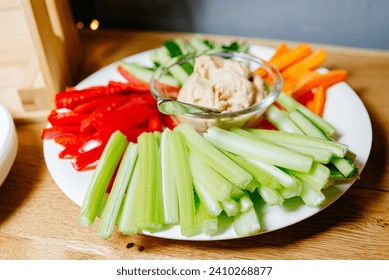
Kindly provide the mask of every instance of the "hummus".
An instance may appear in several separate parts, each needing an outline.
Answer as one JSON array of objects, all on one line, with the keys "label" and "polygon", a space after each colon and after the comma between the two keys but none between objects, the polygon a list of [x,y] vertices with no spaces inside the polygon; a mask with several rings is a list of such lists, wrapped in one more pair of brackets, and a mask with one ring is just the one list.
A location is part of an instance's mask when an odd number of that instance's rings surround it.
[{"label": "hummus", "polygon": [[260,76],[250,71],[249,67],[247,64],[224,58],[212,56],[199,56],[195,61],[193,72],[183,85],[179,92],[177,99],[180,101],[213,109],[219,112],[233,112],[245,109],[261,101],[264,97],[265,93],[263,81]]}]

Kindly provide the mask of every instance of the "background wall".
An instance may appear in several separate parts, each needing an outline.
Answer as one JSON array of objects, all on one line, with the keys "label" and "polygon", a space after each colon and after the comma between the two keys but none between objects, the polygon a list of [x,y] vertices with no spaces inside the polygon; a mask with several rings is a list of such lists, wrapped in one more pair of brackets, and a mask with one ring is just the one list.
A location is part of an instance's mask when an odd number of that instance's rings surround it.
[{"label": "background wall", "polygon": [[146,29],[172,31],[195,32],[289,40],[341,45],[389,50],[389,0],[258,0],[98,0],[71,0],[76,21],[87,21],[96,18],[100,21],[102,27],[111,27],[135,29]]}]

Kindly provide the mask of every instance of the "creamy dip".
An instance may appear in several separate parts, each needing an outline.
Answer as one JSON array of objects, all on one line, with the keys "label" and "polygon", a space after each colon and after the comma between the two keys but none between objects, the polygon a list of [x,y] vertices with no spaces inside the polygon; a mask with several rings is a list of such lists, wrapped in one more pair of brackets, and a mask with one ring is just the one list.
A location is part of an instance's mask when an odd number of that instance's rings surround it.
[{"label": "creamy dip", "polygon": [[217,110],[219,112],[229,112],[238,111],[249,107],[261,101],[265,97],[264,83],[260,76],[255,73],[251,72],[247,64],[219,57],[211,56],[199,56],[195,61],[193,72],[183,85],[179,92],[177,99],[180,101],[197,105]]}]

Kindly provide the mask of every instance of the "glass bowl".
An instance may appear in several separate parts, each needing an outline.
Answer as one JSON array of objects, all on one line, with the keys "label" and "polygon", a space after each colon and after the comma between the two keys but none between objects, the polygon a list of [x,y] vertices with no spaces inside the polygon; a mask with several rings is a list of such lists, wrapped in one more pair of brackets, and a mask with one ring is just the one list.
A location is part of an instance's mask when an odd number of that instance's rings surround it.
[{"label": "glass bowl", "polygon": [[209,126],[216,126],[228,129],[234,127],[242,127],[244,128],[257,126],[261,119],[261,117],[267,108],[276,100],[282,89],[282,77],[278,70],[271,64],[255,56],[249,54],[237,52],[204,52],[204,53],[186,56],[182,58],[177,58],[165,65],[160,66],[154,73],[150,82],[151,93],[158,101],[166,98],[171,99],[176,99],[178,94],[177,88],[168,86],[162,82],[168,78],[170,70],[175,66],[190,63],[194,66],[194,61],[197,57],[205,55],[210,56],[216,56],[248,64],[251,71],[254,72],[256,69],[261,68],[261,75],[264,79],[265,97],[259,102],[245,109],[231,112],[199,113],[186,113],[171,115],[176,124],[183,123],[188,123],[197,130],[201,132],[206,130]]}]

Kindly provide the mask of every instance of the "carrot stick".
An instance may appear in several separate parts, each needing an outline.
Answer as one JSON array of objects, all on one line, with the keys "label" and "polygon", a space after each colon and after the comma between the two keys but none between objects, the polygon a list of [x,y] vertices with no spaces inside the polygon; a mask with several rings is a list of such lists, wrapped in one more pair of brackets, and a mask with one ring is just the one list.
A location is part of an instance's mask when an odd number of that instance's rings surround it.
[{"label": "carrot stick", "polygon": [[[273,60],[285,53],[289,51],[288,47],[287,47],[286,43],[281,43],[278,47],[273,55],[270,59],[269,61],[271,64]],[[255,72],[263,78],[266,78],[267,74],[267,72],[266,70],[262,68],[257,68]]]},{"label": "carrot stick", "polygon": [[318,68],[326,59],[326,52],[322,49],[320,49],[315,52],[289,67],[285,69],[282,73],[283,78],[286,79],[290,77],[303,70],[307,69],[312,70]]},{"label": "carrot stick", "polygon": [[307,44],[303,43],[301,44],[300,44],[296,47],[281,55],[273,59],[272,64],[278,68],[281,71],[309,55],[313,52],[312,51],[311,47]]},{"label": "carrot stick", "polygon": [[311,90],[320,86],[327,88],[337,83],[345,80],[347,76],[347,72],[345,70],[339,69],[335,69],[337,70],[332,70],[327,73],[315,75],[308,79],[307,81],[303,83],[299,83],[293,91],[293,95],[296,99],[300,95],[305,93],[310,90]]},{"label": "carrot stick", "polygon": [[326,101],[326,91],[324,87],[323,86],[319,86],[315,92],[313,100],[309,101],[306,106],[309,109],[313,112],[320,116],[322,116],[324,112],[324,109]]},{"label": "carrot stick", "polygon": [[315,71],[313,71],[306,69],[305,69],[288,78],[284,80],[283,90],[286,94],[290,95],[294,92],[292,91],[301,84],[305,83],[307,80],[316,75],[318,75],[319,74]]}]

